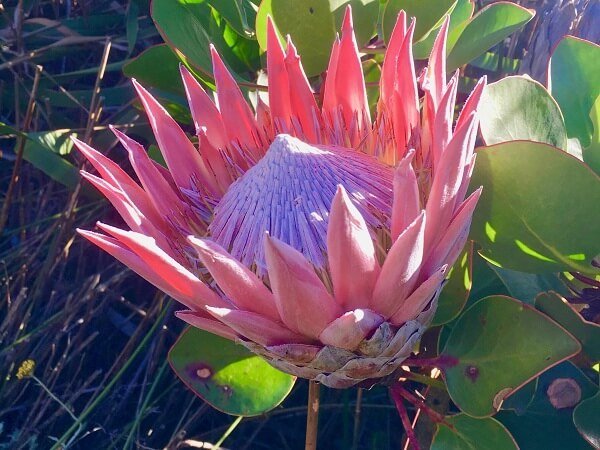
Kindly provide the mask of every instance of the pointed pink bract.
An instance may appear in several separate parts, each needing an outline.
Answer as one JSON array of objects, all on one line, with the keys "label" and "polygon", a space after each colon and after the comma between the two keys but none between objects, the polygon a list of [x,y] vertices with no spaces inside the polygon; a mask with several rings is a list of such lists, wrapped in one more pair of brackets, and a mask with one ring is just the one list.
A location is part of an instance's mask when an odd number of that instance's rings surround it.
[{"label": "pointed pink bract", "polygon": [[343,186],[339,186],[334,198],[331,210],[327,235],[327,245],[330,271],[333,284],[334,299],[346,310],[368,306],[379,271],[379,265],[376,258],[374,245],[367,226],[364,220],[349,198]]},{"label": "pointed pink bract", "polygon": [[398,303],[403,301],[410,293],[418,276],[423,257],[424,238],[426,221],[424,210],[398,237],[390,249],[382,268],[374,290],[371,309],[378,312],[387,318],[394,312]]},{"label": "pointed pink bract", "polygon": [[328,324],[340,315],[341,311],[306,259],[298,251],[276,239],[266,236],[265,241],[265,251],[271,288],[275,296],[278,310],[283,322],[292,330],[316,339]]}]

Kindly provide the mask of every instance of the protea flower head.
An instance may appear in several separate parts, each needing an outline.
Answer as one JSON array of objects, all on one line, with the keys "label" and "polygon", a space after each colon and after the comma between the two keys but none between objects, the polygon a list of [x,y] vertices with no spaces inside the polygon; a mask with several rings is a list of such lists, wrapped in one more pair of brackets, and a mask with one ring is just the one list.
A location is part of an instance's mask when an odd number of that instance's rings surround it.
[{"label": "protea flower head", "polygon": [[[351,10],[347,9],[340,38],[335,39],[321,97],[313,92],[291,39],[283,49],[272,22],[268,23],[268,105],[260,98],[252,109],[213,47],[212,57],[217,90],[214,101],[185,68],[180,69],[194,121],[198,144],[194,143],[149,92],[133,81],[169,169],[152,162],[143,147],[117,130],[113,130],[127,150],[138,181],[131,179],[118,165],[80,141],[76,144],[100,175],[83,174],[111,201],[131,230],[123,230],[98,222],[101,232],[79,232],[188,308],[176,315],[191,325],[239,342],[285,372],[339,388],[390,375],[413,350],[432,317],[447,271],[463,248],[480,190],[464,199],[474,163],[474,143],[478,127],[476,110],[485,80],[479,82],[453,125],[458,72],[446,82],[445,46],[448,21],[441,27],[428,66],[417,80],[412,54],[413,21],[407,28],[405,12],[400,13],[383,62],[376,118],[371,118],[358,48],[354,37]],[[423,94],[421,109],[418,81]]]}]

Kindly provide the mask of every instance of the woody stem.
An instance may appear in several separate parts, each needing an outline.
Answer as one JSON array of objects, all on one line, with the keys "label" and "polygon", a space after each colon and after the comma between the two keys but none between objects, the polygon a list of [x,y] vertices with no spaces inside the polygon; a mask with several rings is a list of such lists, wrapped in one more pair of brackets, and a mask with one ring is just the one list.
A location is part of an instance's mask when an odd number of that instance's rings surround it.
[{"label": "woody stem", "polygon": [[307,410],[306,437],[305,446],[305,450],[316,450],[317,446],[318,424],[318,418],[320,398],[320,386],[318,382],[310,380],[309,382],[309,386]]}]

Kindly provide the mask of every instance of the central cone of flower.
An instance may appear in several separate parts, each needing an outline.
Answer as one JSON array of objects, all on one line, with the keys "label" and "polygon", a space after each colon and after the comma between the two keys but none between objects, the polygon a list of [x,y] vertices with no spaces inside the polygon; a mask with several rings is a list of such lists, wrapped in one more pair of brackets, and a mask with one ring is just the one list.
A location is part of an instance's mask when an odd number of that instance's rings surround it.
[{"label": "central cone of flower", "polygon": [[263,240],[265,231],[299,251],[317,268],[324,268],[326,264],[326,238],[329,212],[338,184],[344,187],[369,226],[374,237],[376,229],[389,228],[392,200],[392,169],[378,162],[375,158],[353,150],[335,146],[313,146],[286,134],[277,135],[263,158],[230,187],[217,206],[209,230],[217,242],[248,267],[256,265],[256,272],[262,276],[266,269]]}]

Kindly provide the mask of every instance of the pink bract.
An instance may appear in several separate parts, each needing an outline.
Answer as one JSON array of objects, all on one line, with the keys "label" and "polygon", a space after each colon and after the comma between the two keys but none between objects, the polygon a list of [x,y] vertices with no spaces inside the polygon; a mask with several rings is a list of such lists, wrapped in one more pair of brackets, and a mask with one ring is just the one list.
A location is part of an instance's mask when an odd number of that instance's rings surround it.
[{"label": "pink bract", "polygon": [[117,164],[80,141],[75,143],[100,175],[83,174],[119,211],[130,231],[99,223],[102,233],[80,230],[81,234],[188,308],[176,315],[193,326],[239,342],[284,371],[334,387],[347,387],[391,374],[412,351],[433,316],[448,267],[452,266],[465,244],[480,189],[465,198],[475,159],[473,152],[478,125],[476,110],[486,79],[480,80],[454,123],[458,73],[446,81],[445,61],[448,18],[440,29],[428,65],[417,81],[412,54],[413,21],[407,28],[405,12],[401,12],[389,42],[382,69],[376,117],[371,119],[358,48],[354,37],[351,10],[347,9],[340,38],[335,39],[321,97],[314,93],[290,38],[283,49],[271,20],[268,25],[268,105],[260,96],[252,109],[214,48],[212,54],[217,89],[214,100],[184,67],[181,72],[195,126],[197,146],[150,93],[133,80],[168,168],[151,161],[143,147],[117,130],[113,130],[127,150],[138,180],[134,181]]}]

